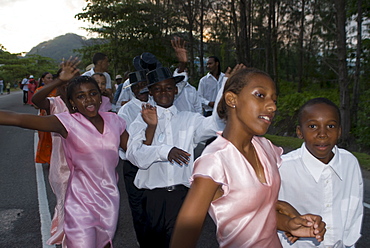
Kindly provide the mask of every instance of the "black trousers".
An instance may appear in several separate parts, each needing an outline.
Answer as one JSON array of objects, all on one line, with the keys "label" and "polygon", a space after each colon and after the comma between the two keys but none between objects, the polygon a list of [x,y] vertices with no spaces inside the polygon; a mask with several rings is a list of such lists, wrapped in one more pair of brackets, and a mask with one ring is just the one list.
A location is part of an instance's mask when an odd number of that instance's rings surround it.
[{"label": "black trousers", "polygon": [[145,236],[144,243],[139,247],[143,248],[152,247],[165,248],[169,247],[172,234],[177,216],[188,191],[187,187],[183,186],[178,189],[171,191],[164,189],[145,190],[143,196],[143,201],[145,209],[145,215],[146,219],[145,228]]},{"label": "black trousers", "polygon": [[28,100],[28,91],[24,91],[23,89],[23,103],[26,104],[27,104]]},{"label": "black trousers", "polygon": [[145,222],[143,204],[142,199],[143,201],[143,195],[144,189],[138,189],[134,184],[134,180],[138,170],[138,168],[129,161],[124,159],[123,164],[123,173],[126,191],[127,192],[129,204],[131,211],[133,222],[133,224],[136,235],[137,240],[139,244],[143,243],[144,233]]}]

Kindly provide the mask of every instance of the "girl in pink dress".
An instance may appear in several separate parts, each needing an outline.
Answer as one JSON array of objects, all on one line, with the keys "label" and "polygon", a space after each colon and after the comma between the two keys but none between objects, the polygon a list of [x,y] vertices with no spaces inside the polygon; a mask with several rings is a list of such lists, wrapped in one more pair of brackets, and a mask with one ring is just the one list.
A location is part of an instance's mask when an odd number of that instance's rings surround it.
[{"label": "girl in pink dress", "polygon": [[[129,134],[125,130],[125,120],[113,113],[98,111],[101,103],[101,97],[100,90],[95,80],[89,77],[83,76],[73,79],[69,84],[67,90],[67,99],[72,111],[43,117],[33,115],[16,113],[5,111],[0,111],[0,125],[13,125],[21,127],[58,133],[61,137],[70,173],[65,200],[65,212],[64,231],[66,236],[65,241],[68,248],[93,248],[112,247],[112,241],[116,228],[119,209],[119,193],[117,185],[117,177],[115,169],[118,162],[118,149],[120,145],[125,151]],[[75,74],[79,70],[71,67],[71,72]]]},{"label": "girl in pink dress", "polygon": [[[245,68],[240,70],[226,82],[222,98],[217,109],[220,117],[226,120],[226,125],[223,133],[219,133],[217,139],[206,148],[201,157],[195,161],[191,188],[178,216],[171,244],[173,248],[187,247],[195,247],[198,238],[205,218],[208,211],[217,226],[217,237],[220,247],[233,247],[237,248],[252,247],[281,247],[277,234],[277,228],[297,236],[305,236],[316,237],[320,242],[325,231],[325,225],[319,216],[311,215],[298,216],[288,204],[282,203],[276,204],[280,185],[280,178],[277,167],[281,164],[282,149],[275,146],[268,140],[259,136],[265,134],[275,114],[277,97],[275,84],[267,74],[258,70]],[[286,210],[289,215],[285,215]]]}]

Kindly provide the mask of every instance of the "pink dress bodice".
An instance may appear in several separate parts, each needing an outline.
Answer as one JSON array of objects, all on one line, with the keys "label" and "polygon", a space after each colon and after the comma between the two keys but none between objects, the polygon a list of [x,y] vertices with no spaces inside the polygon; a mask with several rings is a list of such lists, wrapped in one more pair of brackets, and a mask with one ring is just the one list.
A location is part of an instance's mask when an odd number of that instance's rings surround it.
[{"label": "pink dress bodice", "polygon": [[124,132],[126,125],[124,120],[120,117],[113,113],[99,112],[104,121],[104,130],[101,134],[92,123],[79,113],[70,114],[68,113],[62,113],[56,115],[68,132],[67,138],[62,140],[67,162],[71,173],[68,184],[65,201],[65,218],[64,229],[66,236],[66,244],[68,248],[76,247],[81,248],[104,247],[107,243],[111,243],[115,232],[118,218],[119,208],[119,193],[117,185],[118,177],[115,170],[118,163],[118,148],[120,144],[120,136]]},{"label": "pink dress bodice", "polygon": [[261,162],[263,166],[266,179],[265,185],[259,181],[253,168],[241,153],[237,149],[233,144],[221,136],[217,136],[219,137],[206,148],[201,156],[194,163],[193,179],[198,176],[209,177],[217,183],[221,184],[224,192],[223,196],[217,199],[212,202],[208,212],[216,224],[217,228],[217,237],[220,247],[233,247],[237,248],[256,247],[281,247],[280,242],[276,233],[276,216],[275,205],[277,200],[280,184],[280,179],[278,168],[281,163],[281,159],[282,149],[271,144],[269,140],[259,137],[254,137],[252,141]]}]

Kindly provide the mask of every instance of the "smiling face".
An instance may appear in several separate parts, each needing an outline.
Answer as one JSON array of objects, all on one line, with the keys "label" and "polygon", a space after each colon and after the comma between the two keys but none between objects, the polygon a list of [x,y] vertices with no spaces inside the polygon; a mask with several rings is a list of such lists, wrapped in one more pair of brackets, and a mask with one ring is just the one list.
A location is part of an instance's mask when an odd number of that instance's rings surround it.
[{"label": "smiling face", "polygon": [[98,111],[100,107],[101,103],[101,96],[99,91],[96,86],[92,83],[88,82],[84,83],[83,83],[76,87],[74,91],[70,100],[71,106],[77,108],[78,113],[79,112],[83,115],[88,119],[98,116]]},{"label": "smiling face", "polygon": [[341,130],[339,116],[335,108],[334,107],[324,103],[320,103],[309,106],[306,106],[302,112],[302,115],[299,126],[297,126],[296,133],[299,138],[304,139],[306,148],[312,155],[325,164],[329,163],[334,155],[332,151],[333,147],[337,144],[338,138],[339,140],[341,134]]},{"label": "smiling face", "polygon": [[175,95],[178,93],[178,90],[174,79],[166,79],[166,80],[156,83],[149,88],[149,94],[154,97],[153,98],[157,105],[162,107],[165,108],[171,107],[173,104]]},{"label": "smiling face", "polygon": [[260,74],[256,74],[249,76],[249,81],[242,89],[238,95],[232,92],[226,92],[225,95],[226,104],[230,107],[228,121],[233,121],[236,127],[250,135],[261,135],[265,134],[273,119],[275,114],[277,96],[274,82],[267,76]]}]

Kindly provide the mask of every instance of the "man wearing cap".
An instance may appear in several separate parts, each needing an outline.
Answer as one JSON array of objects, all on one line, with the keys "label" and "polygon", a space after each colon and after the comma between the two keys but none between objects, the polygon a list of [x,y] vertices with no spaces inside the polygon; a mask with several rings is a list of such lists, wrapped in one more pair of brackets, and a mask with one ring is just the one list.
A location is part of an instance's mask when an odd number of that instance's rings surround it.
[{"label": "man wearing cap", "polygon": [[27,104],[28,100],[28,85],[29,81],[28,76],[31,78],[32,77],[33,78],[32,74],[31,76],[27,75],[26,76],[26,77],[22,79],[24,80],[22,80],[21,85],[23,92],[23,103],[26,104]]},{"label": "man wearing cap", "polygon": [[[145,132],[148,126],[144,120],[144,114],[138,116],[128,129],[130,135],[126,157],[134,164],[139,167],[134,183],[136,187],[143,190],[143,206],[146,219],[144,244],[140,247],[169,247],[169,244],[176,218],[190,186],[189,179],[193,170],[194,150],[198,143],[215,135],[217,128],[217,122],[221,121],[216,115],[206,118],[200,114],[186,111],[179,111],[173,104],[177,91],[176,83],[182,81],[184,76],[173,76],[169,69],[161,67],[147,73],[149,93],[155,102],[157,120],[155,131],[152,137],[145,136]],[[147,139],[151,139],[151,145],[143,144]]]}]

